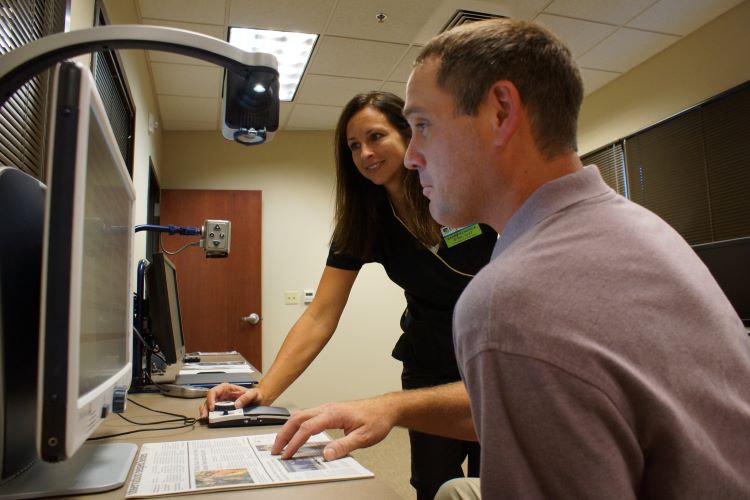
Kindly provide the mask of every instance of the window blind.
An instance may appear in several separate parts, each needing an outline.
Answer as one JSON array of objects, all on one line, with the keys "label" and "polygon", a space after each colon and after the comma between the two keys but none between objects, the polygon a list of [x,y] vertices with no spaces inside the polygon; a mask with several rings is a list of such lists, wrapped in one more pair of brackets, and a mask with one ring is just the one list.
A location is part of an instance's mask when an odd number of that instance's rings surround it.
[{"label": "window blind", "polygon": [[604,181],[614,190],[618,193],[624,196],[628,196],[626,183],[624,155],[622,141],[610,144],[610,145],[582,156],[581,160],[584,166],[593,164],[597,166]]},{"label": "window blind", "polygon": [[[44,181],[44,152],[46,132],[46,116],[49,70],[32,78],[10,98],[0,110],[0,165],[16,167]],[[0,0],[0,56],[15,48],[52,33],[64,31],[65,17],[68,6],[68,0]]]},{"label": "window blind", "polygon": [[625,148],[630,198],[654,212],[671,225],[690,243],[697,243],[711,240],[710,215],[710,203],[706,186],[705,149],[702,135],[702,122],[699,110],[693,110],[625,140]]},{"label": "window blind", "polygon": [[[135,107],[131,96],[128,90],[118,53],[114,51],[103,51],[92,54],[92,72],[100,95],[120,150],[131,177],[133,173],[134,134],[135,126]],[[109,25],[101,0],[97,0],[95,6],[95,26]]]},{"label": "window blind", "polygon": [[702,109],[706,150],[707,180],[709,196],[711,201],[711,218],[714,241],[750,236],[750,85],[747,88],[706,104]]},{"label": "window blind", "polygon": [[750,235],[750,128],[747,118],[750,112],[750,84],[725,95],[720,96],[625,139],[625,159],[630,198],[661,216],[691,244],[697,244],[746,236]]}]

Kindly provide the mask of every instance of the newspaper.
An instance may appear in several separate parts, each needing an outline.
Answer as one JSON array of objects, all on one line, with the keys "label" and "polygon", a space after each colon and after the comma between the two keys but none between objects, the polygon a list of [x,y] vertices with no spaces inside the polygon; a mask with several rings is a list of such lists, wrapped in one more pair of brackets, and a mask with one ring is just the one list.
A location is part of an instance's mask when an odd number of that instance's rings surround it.
[{"label": "newspaper", "polygon": [[222,362],[208,362],[186,363],[180,368],[179,375],[203,373],[244,373],[249,374],[255,372],[247,362],[237,361],[224,361]]},{"label": "newspaper", "polygon": [[269,454],[276,434],[252,435],[237,437],[156,443],[148,443],[141,446],[127,491],[126,498],[134,498],[235,489],[242,489],[374,477],[373,473],[361,466],[355,459],[348,457],[326,462],[322,455],[323,448],[331,439],[325,432],[310,438],[291,460],[281,460],[278,456]]}]

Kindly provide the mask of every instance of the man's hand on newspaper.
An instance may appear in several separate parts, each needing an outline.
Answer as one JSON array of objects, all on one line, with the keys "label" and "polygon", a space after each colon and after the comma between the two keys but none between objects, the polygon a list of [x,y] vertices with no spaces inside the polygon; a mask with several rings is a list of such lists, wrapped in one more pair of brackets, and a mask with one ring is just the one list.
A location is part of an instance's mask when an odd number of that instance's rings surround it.
[{"label": "man's hand on newspaper", "polygon": [[201,419],[207,419],[209,411],[213,411],[216,401],[235,401],[236,408],[241,408],[253,404],[260,404],[263,399],[260,388],[254,388],[248,389],[241,386],[225,383],[223,383],[210,389],[207,394],[206,399],[201,405],[199,410]]},{"label": "man's hand on newspaper", "polygon": [[384,396],[364,400],[340,403],[331,403],[294,413],[277,435],[271,453],[280,454],[282,459],[291,458],[294,454],[311,436],[329,429],[344,429],[345,437],[332,441],[324,448],[323,455],[326,460],[334,460],[345,456],[356,449],[372,446],[383,440],[395,425],[395,413]]}]

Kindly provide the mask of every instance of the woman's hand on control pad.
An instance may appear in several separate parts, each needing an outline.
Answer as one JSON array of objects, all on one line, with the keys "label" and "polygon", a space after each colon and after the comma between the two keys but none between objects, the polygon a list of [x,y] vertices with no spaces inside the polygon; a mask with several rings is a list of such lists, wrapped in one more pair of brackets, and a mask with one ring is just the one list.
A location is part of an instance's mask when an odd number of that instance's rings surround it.
[{"label": "woman's hand on control pad", "polygon": [[261,391],[257,388],[248,389],[241,386],[225,383],[219,385],[210,389],[207,394],[206,398],[199,408],[200,419],[207,419],[209,411],[213,411],[217,401],[234,401],[237,408],[241,408],[253,404],[258,404],[262,400]]}]

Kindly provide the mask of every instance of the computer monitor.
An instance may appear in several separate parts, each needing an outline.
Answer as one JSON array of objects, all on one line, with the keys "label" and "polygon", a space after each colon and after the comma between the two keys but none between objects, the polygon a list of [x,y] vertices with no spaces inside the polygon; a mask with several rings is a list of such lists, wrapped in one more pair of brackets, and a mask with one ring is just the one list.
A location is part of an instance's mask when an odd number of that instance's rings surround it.
[{"label": "computer monitor", "polygon": [[156,342],[167,363],[172,364],[182,360],[185,354],[185,349],[181,318],[177,276],[174,264],[162,253],[153,253],[151,262],[146,271],[146,294],[148,306],[148,322],[150,333]]},{"label": "computer monitor", "polygon": [[[118,487],[124,483],[137,450],[136,445],[124,443],[83,444],[110,413],[123,409],[132,372],[132,293],[131,280],[134,189],[90,72],[86,67],[67,61],[56,66],[51,87],[50,131],[41,251],[41,273],[39,302],[37,420],[35,437],[39,456],[44,462],[37,461],[0,487],[0,498],[6,495],[29,498],[101,491]],[[6,436],[18,422],[5,422]]]},{"label": "computer monitor", "polygon": [[733,239],[697,245],[692,247],[708,268],[738,314],[746,327],[750,327],[750,237]]},{"label": "computer monitor", "polygon": [[37,460],[36,437],[38,348],[39,340],[39,305],[42,237],[44,210],[45,185],[18,169],[10,167],[0,167],[0,228],[14,228],[13,237],[0,237],[0,491],[6,481],[23,471]]}]

